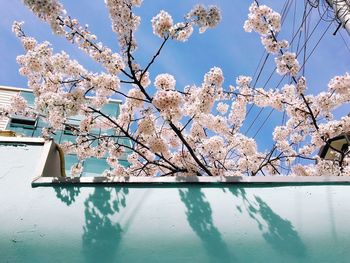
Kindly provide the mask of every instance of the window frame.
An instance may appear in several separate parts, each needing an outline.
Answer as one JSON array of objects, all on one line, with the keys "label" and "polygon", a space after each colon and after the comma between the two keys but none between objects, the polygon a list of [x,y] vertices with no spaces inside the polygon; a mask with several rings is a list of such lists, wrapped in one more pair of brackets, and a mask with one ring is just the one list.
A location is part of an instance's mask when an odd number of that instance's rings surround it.
[{"label": "window frame", "polygon": [[[11,127],[21,128],[25,129],[34,130],[37,128],[38,121],[38,117],[34,118],[31,118],[20,115],[11,115],[9,119],[8,126]],[[25,122],[33,122],[33,124],[25,124]],[[16,119],[17,123],[12,122]],[[24,122],[22,123],[18,122],[20,121]]]}]

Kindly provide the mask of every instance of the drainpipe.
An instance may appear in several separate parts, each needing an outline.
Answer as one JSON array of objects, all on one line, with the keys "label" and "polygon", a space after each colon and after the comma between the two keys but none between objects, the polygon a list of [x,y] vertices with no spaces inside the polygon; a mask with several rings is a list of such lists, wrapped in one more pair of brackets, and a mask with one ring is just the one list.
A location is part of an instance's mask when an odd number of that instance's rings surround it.
[{"label": "drainpipe", "polygon": [[350,6],[347,1],[348,0],[326,0],[326,1],[331,8],[332,6],[333,12],[334,10],[335,15],[340,21],[341,22],[343,27],[345,28],[349,35],[350,35]]}]

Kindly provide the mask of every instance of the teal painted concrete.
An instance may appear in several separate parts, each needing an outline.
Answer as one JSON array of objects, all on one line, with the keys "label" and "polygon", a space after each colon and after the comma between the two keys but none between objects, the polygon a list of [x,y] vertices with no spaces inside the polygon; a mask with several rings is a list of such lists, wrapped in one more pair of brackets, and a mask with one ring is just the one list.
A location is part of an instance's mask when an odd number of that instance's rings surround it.
[{"label": "teal painted concrete", "polygon": [[31,188],[31,182],[36,160],[41,150],[38,145],[25,148],[16,147],[16,155],[1,155],[0,162],[0,262],[176,262],[346,262],[350,262],[350,186],[342,185],[316,185],[256,187],[219,185],[211,186],[196,185],[164,186],[150,186],[140,185],[136,187],[113,186],[109,187],[45,187]]}]

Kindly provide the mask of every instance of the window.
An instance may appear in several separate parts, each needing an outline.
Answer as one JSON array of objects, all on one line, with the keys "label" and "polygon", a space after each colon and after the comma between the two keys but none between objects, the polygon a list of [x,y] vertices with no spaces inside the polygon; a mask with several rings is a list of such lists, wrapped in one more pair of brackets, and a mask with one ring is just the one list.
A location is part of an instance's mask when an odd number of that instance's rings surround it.
[{"label": "window", "polygon": [[74,124],[66,124],[64,128],[64,134],[69,135],[74,135],[74,131],[77,130],[79,130],[79,126]]},{"label": "window", "polygon": [[102,175],[104,171],[109,169],[111,167],[107,164],[106,159],[89,158],[85,160],[83,166],[83,172],[82,176],[86,176],[95,177],[102,176]]},{"label": "window", "polygon": [[19,127],[27,129],[35,129],[37,121],[37,119],[23,117],[21,116],[13,116],[15,117],[11,117],[10,122],[10,127]]},{"label": "window", "polygon": [[27,102],[29,106],[34,106],[35,101],[35,97],[33,93],[30,91],[21,91],[20,94]]}]

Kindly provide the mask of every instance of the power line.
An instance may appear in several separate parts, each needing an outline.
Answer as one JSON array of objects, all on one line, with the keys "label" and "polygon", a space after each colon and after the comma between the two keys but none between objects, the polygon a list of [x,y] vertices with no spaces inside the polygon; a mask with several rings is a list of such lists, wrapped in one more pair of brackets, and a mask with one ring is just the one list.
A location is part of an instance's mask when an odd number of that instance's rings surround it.
[{"label": "power line", "polygon": [[343,36],[341,32],[339,30],[339,33],[341,37],[341,39],[342,39],[344,44],[349,52],[350,54],[350,49]]},{"label": "power line", "polygon": [[[310,13],[309,11],[306,15],[306,10],[307,6],[305,6],[303,18],[304,30],[305,30],[304,39],[304,43],[299,52],[297,56],[301,53],[302,50],[304,50],[304,56],[303,60],[304,62],[301,68],[304,72],[306,62],[310,57],[311,56],[318,45],[327,31],[329,27],[329,25],[327,29],[322,35],[311,52],[306,59],[306,47],[311,37],[322,20],[322,16],[314,27],[310,34],[307,33],[311,32],[307,29],[309,29],[309,23],[306,23],[306,18]],[[260,126],[257,131],[254,135],[254,139],[257,136],[270,117],[274,110],[273,108]],[[261,108],[260,110],[252,122],[249,126],[245,133],[246,134],[248,133],[264,110],[266,108]],[[276,68],[275,68],[266,82],[265,85],[269,82]],[[302,25],[298,28],[298,30],[294,35],[293,39],[294,41],[295,37],[301,29]],[[276,87],[277,89],[285,77],[285,75],[284,75],[279,82]],[[284,121],[285,115],[285,111],[282,117],[282,122]],[[300,41],[301,34],[299,34],[299,39]],[[299,50],[298,46],[297,51]]]},{"label": "power line", "polygon": [[270,117],[274,111],[276,109],[272,108],[269,113],[268,115],[258,129],[254,135],[253,137],[254,139],[261,130],[266,123],[267,121]]}]

